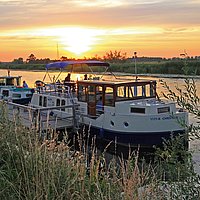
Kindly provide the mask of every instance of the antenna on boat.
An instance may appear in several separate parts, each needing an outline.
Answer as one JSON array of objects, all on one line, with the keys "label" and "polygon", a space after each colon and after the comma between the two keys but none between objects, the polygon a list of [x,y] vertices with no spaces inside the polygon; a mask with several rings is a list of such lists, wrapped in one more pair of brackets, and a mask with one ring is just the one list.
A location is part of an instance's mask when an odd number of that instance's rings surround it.
[{"label": "antenna on boat", "polygon": [[57,43],[57,60],[59,60],[59,52],[58,45],[58,41]]},{"label": "antenna on boat", "polygon": [[136,57],[137,59],[137,52],[134,52],[134,57],[133,55],[135,67],[135,71],[136,81],[138,79],[137,72]]}]

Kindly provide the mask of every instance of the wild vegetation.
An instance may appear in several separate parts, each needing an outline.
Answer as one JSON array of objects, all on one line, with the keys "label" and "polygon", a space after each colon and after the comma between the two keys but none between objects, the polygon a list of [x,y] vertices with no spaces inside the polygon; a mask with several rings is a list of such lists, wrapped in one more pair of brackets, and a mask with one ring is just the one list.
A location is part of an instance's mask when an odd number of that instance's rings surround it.
[{"label": "wild vegetation", "polygon": [[164,148],[156,150],[155,158],[150,163],[146,163],[145,160],[141,159],[137,151],[129,156],[127,160],[120,158],[106,159],[106,149],[102,152],[98,154],[94,143],[90,148],[80,139],[80,151],[76,151],[68,145],[66,136],[60,143],[56,135],[52,133],[50,138],[41,141],[39,138],[39,133],[34,130],[24,128],[20,123],[20,119],[16,116],[14,121],[8,122],[6,105],[1,105],[0,122],[0,199],[39,199],[111,199],[169,199],[200,199],[199,183],[200,179],[194,172],[190,152],[185,151],[182,145],[182,138],[178,137],[164,143]]},{"label": "wild vegetation", "polygon": [[[81,150],[77,151],[67,144],[67,135],[62,141],[58,141],[56,134],[52,132],[51,137],[45,140],[40,141],[39,134],[36,130],[24,128],[20,123],[20,119],[16,116],[15,120],[10,122],[7,117],[7,109],[5,104],[2,104],[0,110],[0,199],[4,200],[11,199],[53,199],[111,199],[137,200],[140,199],[181,199],[196,200],[200,199],[200,176],[194,172],[191,152],[185,150],[182,137],[177,137],[163,143],[163,148],[156,148],[154,158],[151,162],[147,162],[139,156],[137,151],[130,154],[127,160],[113,156],[113,158],[108,160],[106,156],[107,148],[102,152],[98,153],[94,143],[90,149],[80,138],[80,143]],[[193,80],[186,79],[184,91],[177,88],[176,92],[171,90],[165,82],[163,85],[169,92],[164,94],[166,98],[176,101],[182,108],[187,110],[195,115],[199,119],[200,115],[199,106],[200,100],[197,94],[197,88]],[[111,67],[122,72],[129,72],[134,71],[134,63],[125,63],[117,64],[113,63]],[[199,139],[199,126],[192,125],[188,127],[188,135],[189,139]],[[189,74],[190,67],[185,62],[179,61],[184,65],[177,65],[178,68]],[[151,70],[154,72],[156,63],[146,63]],[[138,74],[146,68],[138,63]],[[26,67],[30,64],[21,64]],[[199,74],[197,69],[194,74]],[[131,64],[132,68],[128,68]],[[171,70],[175,70],[172,66]]]},{"label": "wild vegetation", "polygon": [[[140,74],[185,74],[185,65],[184,61],[164,61],[162,62],[137,62],[137,73]],[[1,63],[0,65],[0,69],[10,69],[31,70],[44,70],[45,68],[45,64],[31,64],[27,63],[23,64],[18,64],[6,63],[8,64]],[[110,69],[114,72],[121,72],[134,74],[135,72],[135,65],[133,62],[127,61],[128,62],[120,63],[111,63],[111,67]],[[187,73],[187,75],[200,75],[200,62],[198,61],[192,61],[188,63],[189,67]]]}]

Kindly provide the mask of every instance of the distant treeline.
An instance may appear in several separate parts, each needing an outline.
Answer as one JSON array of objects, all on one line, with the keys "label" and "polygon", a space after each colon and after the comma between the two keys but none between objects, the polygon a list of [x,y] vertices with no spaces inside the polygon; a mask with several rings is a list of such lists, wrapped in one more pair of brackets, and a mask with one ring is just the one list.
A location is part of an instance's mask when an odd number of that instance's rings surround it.
[{"label": "distant treeline", "polygon": [[22,64],[6,63],[0,63],[0,69],[12,69],[16,70],[14,69],[18,70],[16,69],[23,70],[45,70],[45,64],[34,64],[26,63]]},{"label": "distant treeline", "polygon": [[[185,62],[184,60],[179,60],[181,61],[172,61],[152,62],[138,62],[136,63],[137,73],[140,74],[176,74],[195,75],[200,75],[200,61],[189,61]],[[135,73],[135,63],[131,62],[133,63],[128,63],[118,64],[116,63],[111,65],[111,69],[112,71],[130,73]]]},{"label": "distant treeline", "polygon": [[[168,61],[140,62],[142,61],[138,62],[130,61],[130,60],[126,62],[118,62],[110,63],[111,65],[110,69],[114,72],[119,72],[130,73],[134,74],[135,72],[135,65],[136,63],[137,73],[140,74],[175,74],[196,75],[200,75],[200,61],[198,60],[178,60],[174,61],[172,60]],[[0,69],[10,69],[31,70],[45,70],[45,64],[38,64],[26,63],[22,64],[6,63],[0,63]],[[75,71],[79,72],[84,70],[81,66],[80,68]],[[96,71],[101,71],[101,69],[96,69]],[[88,71],[87,68],[86,71]]]}]

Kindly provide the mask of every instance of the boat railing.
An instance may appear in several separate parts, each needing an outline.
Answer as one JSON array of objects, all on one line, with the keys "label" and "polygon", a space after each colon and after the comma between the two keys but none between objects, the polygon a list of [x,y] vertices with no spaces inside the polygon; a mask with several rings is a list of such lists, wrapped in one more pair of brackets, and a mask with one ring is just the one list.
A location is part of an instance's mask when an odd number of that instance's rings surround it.
[{"label": "boat railing", "polygon": [[[30,105],[27,106],[14,103],[6,101],[1,101],[1,102],[6,104],[8,109],[8,118],[10,121],[14,121],[18,119],[21,121],[21,124],[28,128],[35,129],[39,132],[51,129],[57,130],[65,128],[70,128],[77,129],[79,126],[79,117],[77,112],[79,105],[80,104],[74,103],[70,105],[56,106],[42,107],[42,108],[30,106]],[[59,115],[59,114],[58,110],[62,110],[63,109],[71,109],[71,111],[70,111],[64,115]]]},{"label": "boat railing", "polygon": [[42,94],[49,94],[54,96],[58,96],[67,98],[68,97],[73,96],[73,95],[75,92],[75,90],[69,86],[62,84],[47,84],[44,86],[40,86],[36,87],[36,92]]}]

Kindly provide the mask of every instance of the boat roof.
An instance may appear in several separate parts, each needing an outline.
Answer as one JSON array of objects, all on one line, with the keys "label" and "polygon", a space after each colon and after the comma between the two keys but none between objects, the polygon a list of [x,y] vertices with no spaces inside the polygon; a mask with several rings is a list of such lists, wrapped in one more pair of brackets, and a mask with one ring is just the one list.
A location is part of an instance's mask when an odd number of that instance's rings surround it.
[{"label": "boat roof", "polygon": [[85,60],[79,61],[75,60],[77,61],[63,61],[55,62],[47,64],[45,68],[47,69],[45,70],[52,69],[63,69],[70,65],[74,66],[77,65],[95,66],[100,66],[109,67],[110,65],[109,63],[95,60]]},{"label": "boat roof", "polygon": [[126,79],[128,80],[124,79],[113,79],[115,80],[111,79],[108,80],[102,79],[98,80],[80,80],[76,83],[82,84],[97,85],[125,85],[123,84],[130,85],[128,84],[133,85],[143,85],[152,84],[156,84],[156,80],[148,80],[144,79],[136,80],[132,79],[134,80]]},{"label": "boat roof", "polygon": [[23,76],[0,76],[0,79],[14,79],[17,78],[15,79],[20,78]]}]

